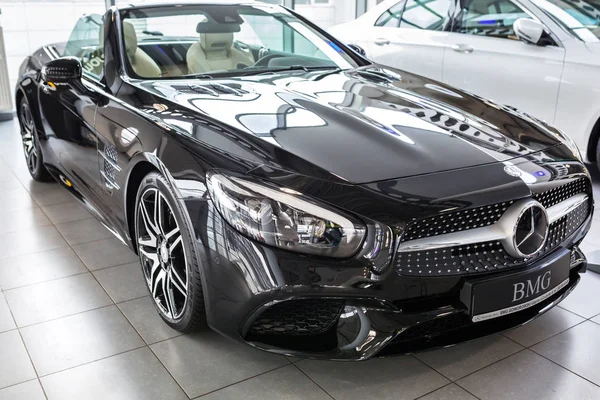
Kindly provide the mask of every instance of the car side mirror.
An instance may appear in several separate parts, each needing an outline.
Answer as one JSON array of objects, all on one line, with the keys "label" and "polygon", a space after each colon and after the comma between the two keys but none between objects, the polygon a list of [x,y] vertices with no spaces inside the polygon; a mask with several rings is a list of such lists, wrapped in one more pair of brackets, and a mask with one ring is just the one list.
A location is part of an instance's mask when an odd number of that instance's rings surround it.
[{"label": "car side mirror", "polygon": [[532,19],[526,18],[519,18],[514,22],[513,27],[515,33],[520,39],[526,43],[536,45],[545,45],[542,40],[544,36],[545,32],[543,24],[538,21]]},{"label": "car side mirror", "polygon": [[362,47],[355,44],[348,44],[347,47],[348,47],[355,52],[364,57],[366,57],[366,53],[364,49]]},{"label": "car side mirror", "polygon": [[78,81],[82,78],[82,66],[80,60],[74,57],[62,57],[48,62],[41,69],[42,80],[47,83],[50,82],[56,85],[66,84]]}]

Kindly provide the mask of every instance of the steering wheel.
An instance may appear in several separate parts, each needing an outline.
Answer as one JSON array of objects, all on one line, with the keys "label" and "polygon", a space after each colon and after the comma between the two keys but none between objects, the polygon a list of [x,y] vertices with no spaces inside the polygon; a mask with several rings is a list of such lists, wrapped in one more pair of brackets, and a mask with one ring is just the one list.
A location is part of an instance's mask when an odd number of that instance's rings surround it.
[{"label": "steering wheel", "polygon": [[262,47],[259,51],[258,55],[258,59],[254,65],[254,67],[267,67],[269,63],[270,60],[276,58],[281,56],[277,54],[269,54],[271,50],[265,47]]}]

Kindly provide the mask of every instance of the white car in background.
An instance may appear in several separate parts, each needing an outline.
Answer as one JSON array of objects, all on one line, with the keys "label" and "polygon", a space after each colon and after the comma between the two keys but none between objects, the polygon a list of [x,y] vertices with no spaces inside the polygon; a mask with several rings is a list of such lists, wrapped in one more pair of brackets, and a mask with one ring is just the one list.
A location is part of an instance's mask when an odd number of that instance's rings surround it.
[{"label": "white car in background", "polygon": [[330,32],[346,43],[360,46],[373,61],[425,76],[465,90],[500,103],[516,107],[561,129],[573,139],[586,159],[600,164],[600,29],[600,0],[386,0],[354,21],[331,28]]}]

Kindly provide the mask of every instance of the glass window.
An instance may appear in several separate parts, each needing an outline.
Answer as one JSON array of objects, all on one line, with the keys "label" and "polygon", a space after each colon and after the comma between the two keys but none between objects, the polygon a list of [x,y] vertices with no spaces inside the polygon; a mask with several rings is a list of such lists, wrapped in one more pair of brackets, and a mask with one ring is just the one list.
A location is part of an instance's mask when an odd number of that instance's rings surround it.
[{"label": "glass window", "polygon": [[331,41],[296,18],[282,7],[258,4],[254,5],[210,5],[187,5],[175,7],[145,7],[123,11],[123,30],[125,34],[125,46],[131,68],[138,76],[152,78],[203,74],[232,76],[293,68],[317,69],[348,68],[357,67],[356,63],[348,53]]},{"label": "glass window", "polygon": [[531,18],[528,14],[516,4],[508,0],[472,0],[466,2],[458,17],[458,22],[455,27],[456,32],[461,33],[519,40],[515,34],[513,28],[513,23],[520,18]]},{"label": "glass window", "polygon": [[400,28],[409,28],[422,29],[436,31],[444,31],[446,23],[449,19],[448,14],[450,4],[450,0],[408,0],[403,12],[400,24]]},{"label": "glass window", "polygon": [[66,44],[62,56],[71,56],[79,58],[82,62],[83,72],[99,80],[103,73],[104,57],[103,47],[100,44],[100,35],[103,34],[103,25],[102,16],[95,14],[90,14],[80,18],[76,24]]},{"label": "glass window", "polygon": [[559,0],[534,0],[532,1],[554,20],[580,39],[587,42],[596,42],[600,41],[600,0],[581,0],[577,1]]},{"label": "glass window", "polygon": [[402,11],[404,7],[404,2],[400,2],[384,12],[378,19],[375,24],[375,26],[384,27],[398,27],[400,22]]}]

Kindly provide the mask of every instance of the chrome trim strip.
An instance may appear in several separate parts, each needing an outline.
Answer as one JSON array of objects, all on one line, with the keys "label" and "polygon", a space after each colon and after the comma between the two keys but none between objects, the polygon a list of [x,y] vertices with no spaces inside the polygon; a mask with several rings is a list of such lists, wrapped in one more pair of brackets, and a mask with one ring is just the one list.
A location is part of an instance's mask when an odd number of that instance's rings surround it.
[{"label": "chrome trim strip", "polygon": [[401,243],[398,248],[398,252],[428,251],[428,250],[459,246],[491,241],[496,241],[505,239],[507,235],[503,231],[497,223],[492,225],[473,229],[445,234],[408,241]]},{"label": "chrome trim strip", "polygon": [[[512,210],[517,210],[523,207],[525,203],[533,202],[539,204],[534,200],[530,198],[514,203],[495,224],[483,227],[413,240],[400,243],[397,250],[399,252],[404,252],[425,251],[473,244],[491,241],[502,241],[503,244],[513,240],[514,231],[518,218]],[[547,209],[549,225],[566,215],[589,199],[587,194],[578,194]],[[505,245],[505,248],[510,247]]]},{"label": "chrome trim strip", "polygon": [[117,172],[121,172],[122,170],[118,164],[116,164],[114,160],[113,160],[104,153],[103,151],[99,150],[98,151],[98,152],[104,160],[106,160]]},{"label": "chrome trim strip", "polygon": [[100,173],[103,178],[104,178],[106,186],[110,189],[113,189],[120,190],[120,188],[118,184],[116,183],[105,174],[101,169]]},{"label": "chrome trim strip", "polygon": [[565,200],[547,209],[550,224],[565,216],[584,203],[589,199],[588,195],[580,193]]}]

